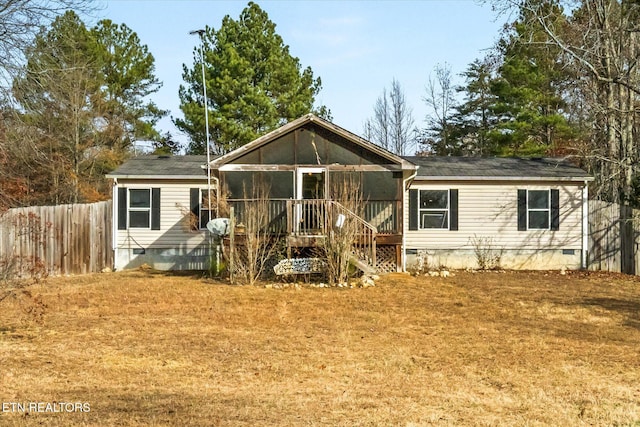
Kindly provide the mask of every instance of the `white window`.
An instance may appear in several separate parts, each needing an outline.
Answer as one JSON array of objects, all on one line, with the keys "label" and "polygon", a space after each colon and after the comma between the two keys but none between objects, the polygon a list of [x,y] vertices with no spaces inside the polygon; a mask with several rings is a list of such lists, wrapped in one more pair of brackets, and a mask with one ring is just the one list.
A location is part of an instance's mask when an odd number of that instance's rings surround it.
[{"label": "white window", "polygon": [[207,189],[200,189],[200,203],[198,219],[199,229],[206,229],[206,226],[210,219],[213,219],[217,217],[216,212],[216,197],[215,192],[212,188],[211,193],[211,211],[208,210],[209,206],[209,200],[207,196]]},{"label": "white window", "polygon": [[418,208],[420,229],[449,229],[449,190],[419,190]]},{"label": "white window", "polygon": [[550,194],[549,190],[528,190],[527,195],[527,213],[528,229],[550,229],[550,224],[551,211],[550,206]]},{"label": "white window", "polygon": [[130,228],[150,228],[151,216],[151,189],[129,189],[128,222]]}]

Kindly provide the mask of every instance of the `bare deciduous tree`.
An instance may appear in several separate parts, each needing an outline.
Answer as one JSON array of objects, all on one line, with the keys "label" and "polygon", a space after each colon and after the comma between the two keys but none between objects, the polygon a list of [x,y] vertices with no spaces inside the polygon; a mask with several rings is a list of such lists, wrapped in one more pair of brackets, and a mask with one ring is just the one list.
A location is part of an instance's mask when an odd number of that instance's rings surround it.
[{"label": "bare deciduous tree", "polygon": [[430,153],[440,155],[448,155],[455,154],[455,150],[450,139],[451,126],[450,122],[455,108],[455,87],[452,80],[452,74],[451,67],[446,63],[443,65],[438,64],[435,68],[435,76],[431,75],[426,88],[426,94],[423,98],[423,100],[431,112],[426,117],[428,128],[423,131],[421,144],[425,146],[425,150]]},{"label": "bare deciduous tree", "polygon": [[403,91],[399,82],[394,77],[389,93],[385,87],[382,94],[376,101],[374,108],[374,116],[366,121],[364,127],[364,131],[365,137],[380,146],[398,155],[404,155],[409,152],[413,144],[414,120],[412,116],[412,110],[408,105]]}]

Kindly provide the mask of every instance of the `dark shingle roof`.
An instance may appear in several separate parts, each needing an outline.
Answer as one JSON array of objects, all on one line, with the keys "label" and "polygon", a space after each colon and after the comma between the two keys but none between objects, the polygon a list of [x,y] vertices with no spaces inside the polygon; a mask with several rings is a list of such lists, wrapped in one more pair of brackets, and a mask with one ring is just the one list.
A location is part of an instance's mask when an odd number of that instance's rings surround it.
[{"label": "dark shingle roof", "polygon": [[[560,159],[544,158],[511,158],[443,157],[438,156],[428,157],[405,156],[404,159],[418,166],[417,180],[442,179],[454,179],[463,180],[467,179],[492,180],[500,179],[513,180],[517,179],[592,180],[591,176],[583,170]],[[206,174],[203,167],[206,163],[206,156],[202,155],[168,156],[146,155],[130,159],[114,171],[106,176],[110,178],[150,178],[181,179],[206,178]]]},{"label": "dark shingle roof", "polygon": [[200,155],[170,156],[156,155],[146,155],[132,158],[106,176],[112,178],[145,178],[145,177],[186,179],[184,178],[206,178],[206,173],[202,166],[206,165],[206,155]]},{"label": "dark shingle roof", "polygon": [[592,180],[591,176],[583,170],[561,159],[545,158],[500,158],[496,157],[490,158],[468,157],[422,157],[410,156],[405,159],[419,166],[418,173],[416,179],[444,178],[459,179],[531,179]]}]

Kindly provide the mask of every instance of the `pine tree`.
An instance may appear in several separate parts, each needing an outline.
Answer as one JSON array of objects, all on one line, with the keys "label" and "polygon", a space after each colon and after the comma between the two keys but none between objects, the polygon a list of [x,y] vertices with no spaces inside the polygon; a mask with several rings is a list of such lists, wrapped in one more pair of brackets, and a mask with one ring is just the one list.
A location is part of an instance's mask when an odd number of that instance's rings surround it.
[{"label": "pine tree", "polygon": [[[298,58],[292,56],[281,38],[276,32],[276,26],[256,3],[250,2],[237,21],[226,15],[218,31],[208,26],[201,38],[204,55],[205,75],[209,112],[210,136],[214,153],[225,153],[249,142],[261,135],[276,128],[313,110],[315,97],[321,88],[320,78],[314,78],[311,68],[302,69]],[[179,93],[184,119],[175,119],[176,126],[190,137],[189,153],[200,154],[205,151],[205,124],[200,45],[193,51],[194,63],[192,69],[183,64],[183,78],[186,84],[180,87]],[[324,106],[317,110],[322,114],[331,114]]]},{"label": "pine tree", "polygon": [[[563,96],[569,77],[559,66],[561,55],[559,48],[548,45],[548,36],[537,27],[526,17],[526,9],[520,19],[513,24],[511,29],[499,43],[498,48],[502,58],[502,63],[498,68],[496,78],[491,81],[491,91],[495,98],[492,111],[498,122],[488,135],[498,155],[506,155],[537,156],[546,155],[561,147],[574,136],[574,132],[563,112],[566,107]],[[548,16],[556,16],[557,25],[561,26],[563,17],[560,9],[548,2],[545,9]]]},{"label": "pine tree", "polygon": [[144,97],[158,89],[159,85],[153,73],[153,58],[134,33],[125,26],[117,26],[108,21],[103,21],[93,30],[88,29],[75,12],[69,11],[55,19],[50,27],[40,32],[26,53],[27,62],[13,82],[13,95],[19,106],[19,114],[13,114],[13,124],[0,144],[0,151],[12,166],[13,178],[29,188],[24,193],[28,199],[19,200],[16,204],[47,204],[72,203],[97,200],[110,196],[110,188],[103,177],[125,159],[134,137],[158,135],[153,128],[155,121],[163,113],[150,104],[144,104]]}]

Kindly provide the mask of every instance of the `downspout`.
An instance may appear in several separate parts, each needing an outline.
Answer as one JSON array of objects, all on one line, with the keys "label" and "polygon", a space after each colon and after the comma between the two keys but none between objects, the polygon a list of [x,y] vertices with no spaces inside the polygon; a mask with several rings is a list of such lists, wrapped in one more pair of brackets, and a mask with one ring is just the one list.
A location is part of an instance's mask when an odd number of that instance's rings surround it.
[{"label": "downspout", "polygon": [[588,269],[588,264],[589,224],[588,194],[588,188],[587,181],[585,181],[584,186],[582,190],[582,240],[581,263],[581,269]]},{"label": "downspout", "polygon": [[220,187],[220,183],[219,178],[215,176],[211,176],[215,182],[216,196],[216,216],[220,215],[219,214],[219,200],[221,196]]},{"label": "downspout", "polygon": [[411,175],[405,179],[403,179],[402,209],[403,210],[402,221],[402,241],[401,250],[402,268],[402,272],[406,272],[406,237],[405,220],[407,213],[405,212],[406,200],[405,200],[408,188],[411,182],[417,176],[418,170],[417,165],[416,167]]}]

